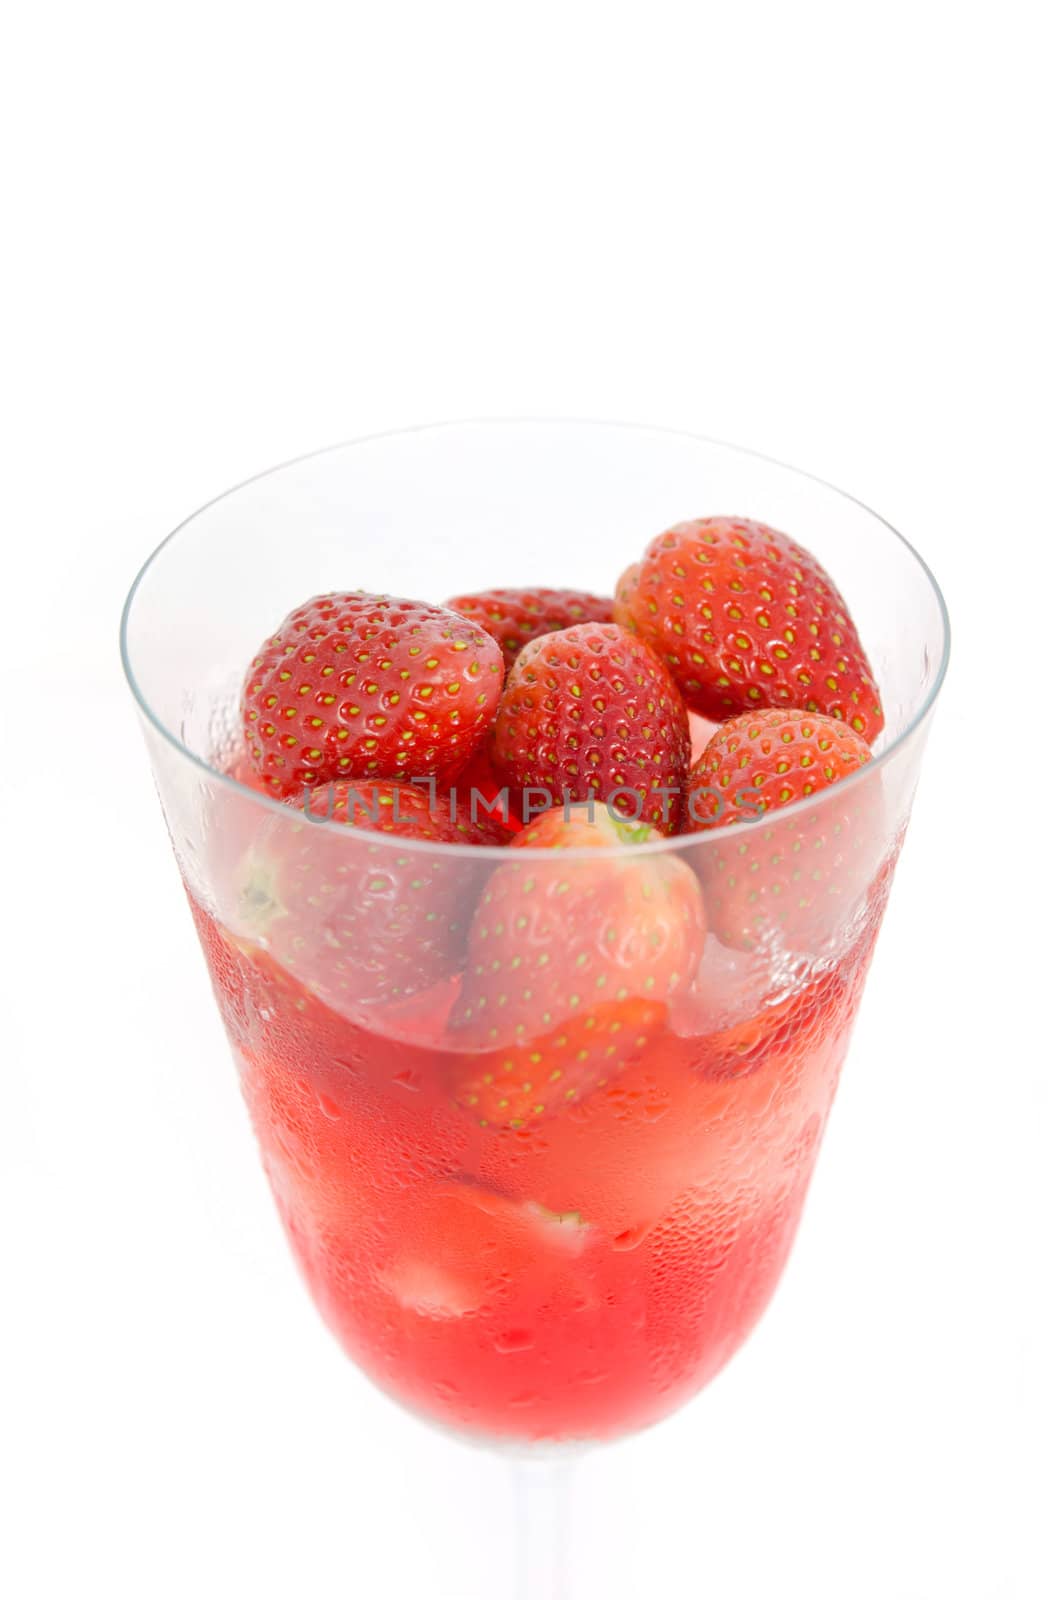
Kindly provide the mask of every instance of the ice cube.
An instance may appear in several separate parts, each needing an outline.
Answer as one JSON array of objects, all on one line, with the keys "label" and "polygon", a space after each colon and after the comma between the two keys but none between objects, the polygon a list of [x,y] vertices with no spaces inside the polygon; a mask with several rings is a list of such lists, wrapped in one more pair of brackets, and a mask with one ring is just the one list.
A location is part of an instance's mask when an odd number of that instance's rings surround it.
[{"label": "ice cube", "polygon": [[748,952],[731,949],[709,932],[704,943],[703,954],[691,987],[672,1007],[671,1026],[679,1036],[692,1038],[722,1031],[756,1016],[782,984],[772,952],[764,948]]}]

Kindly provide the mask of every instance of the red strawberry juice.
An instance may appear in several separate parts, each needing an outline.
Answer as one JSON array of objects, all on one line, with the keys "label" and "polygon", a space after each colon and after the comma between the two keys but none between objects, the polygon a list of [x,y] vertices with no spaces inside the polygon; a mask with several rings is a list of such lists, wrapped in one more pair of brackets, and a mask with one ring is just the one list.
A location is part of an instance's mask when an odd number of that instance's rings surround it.
[{"label": "red strawberry juice", "polygon": [[[446,1051],[358,1026],[329,1009],[262,952],[236,940],[193,900],[192,907],[268,1176],[293,1252],[322,1314],[349,1355],[396,1400],[442,1424],[514,1441],[607,1439],[653,1423],[675,1409],[719,1370],[747,1336],[772,1294],[790,1247],[831,1102],[872,945],[875,924],[841,961],[799,991],[722,1031],[663,1028],[643,1054],[595,1092],[546,1120],[518,1129],[480,1126],[451,1099]],[[437,1000],[442,1015],[456,992],[448,984]]]}]

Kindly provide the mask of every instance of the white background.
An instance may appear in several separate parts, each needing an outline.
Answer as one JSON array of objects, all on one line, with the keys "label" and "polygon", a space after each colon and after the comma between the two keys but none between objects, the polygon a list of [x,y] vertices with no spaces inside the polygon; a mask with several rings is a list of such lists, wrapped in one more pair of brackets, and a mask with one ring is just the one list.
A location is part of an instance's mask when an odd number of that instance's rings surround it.
[{"label": "white background", "polygon": [[1060,1593],[1056,1554],[1056,853],[1057,406],[1056,85],[1044,5],[506,4],[42,4],[10,16],[0,52],[3,274],[0,445],[3,1044],[0,1468],[0,1591],[22,1596],[507,1597],[508,1482],[497,1462],[435,1436],[376,1395],[333,1347],[296,1280],[260,1176],[117,663],[117,618],[125,587],[148,549],[198,502],[276,459],[363,432],[461,414],[568,414],[668,423],[752,445],[846,486],[903,528],[934,566],[953,609],[955,648],[908,846],[793,1264],[763,1326],[716,1385],[669,1425],[584,1463],[577,1485],[577,1598],[1035,1600]]}]

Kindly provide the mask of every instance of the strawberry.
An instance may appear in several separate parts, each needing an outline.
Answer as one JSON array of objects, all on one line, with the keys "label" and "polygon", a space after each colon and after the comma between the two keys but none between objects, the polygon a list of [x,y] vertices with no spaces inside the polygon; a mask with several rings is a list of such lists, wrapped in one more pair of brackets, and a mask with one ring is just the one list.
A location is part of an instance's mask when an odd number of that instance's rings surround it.
[{"label": "strawberry", "polygon": [[386,1222],[387,1239],[380,1284],[403,1311],[435,1319],[458,1317],[481,1309],[490,1299],[504,1303],[506,1289],[545,1262],[551,1274],[573,1271],[594,1230],[576,1214],[555,1214],[530,1201],[516,1200],[464,1180],[411,1185]]},{"label": "strawberry", "polygon": [[871,743],[884,726],[879,691],[844,602],[832,580],[812,555],[784,534],[761,523],[734,517],[714,517],[679,523],[653,540],[639,564],[620,578],[614,617],[659,652],[671,669],[690,708],[719,723],[743,710],[779,706],[825,713],[845,721]]},{"label": "strawberry", "polygon": [[469,934],[469,966],[453,1018],[453,1028],[476,1047],[500,1046],[542,1033],[605,1002],[637,996],[664,1002],[686,988],[699,960],[703,939],[702,907],[694,873],[672,853],[640,847],[662,843],[662,835],[649,826],[617,820],[601,806],[593,805],[551,809],[512,839],[509,856],[493,872],[477,905]]},{"label": "strawberry", "polygon": [[455,791],[430,791],[430,784],[338,784],[317,787],[298,808],[327,821],[386,834],[438,844],[496,846],[508,843],[506,832],[479,807],[474,808]]},{"label": "strawberry", "polygon": [[[453,1060],[453,1093],[483,1123],[516,1127],[574,1102],[605,1081],[636,1054],[667,1017],[668,1004],[688,986],[698,963],[704,936],[703,906],[694,873],[672,854],[639,847],[663,841],[649,826],[624,823],[595,806],[566,817],[560,808],[536,820],[511,842],[512,857],[495,869],[476,908],[468,938],[469,962],[450,1024],[453,1040],[467,1051]],[[538,852],[556,850],[555,861]]]},{"label": "strawberry", "polygon": [[706,895],[712,931],[730,947],[749,949],[779,937],[786,947],[811,952],[838,931],[854,910],[875,869],[884,832],[879,793],[874,779],[853,785],[845,802],[831,800],[783,818],[784,807],[822,792],[871,761],[871,751],[859,734],[820,714],[769,710],[744,714],[721,726],[689,775],[690,830],[724,830],[738,822],[754,822],[728,839],[720,838],[699,855],[697,862]]},{"label": "strawberry", "polygon": [[246,675],[242,696],[243,733],[254,766],[272,793],[283,798],[329,782],[451,775],[467,762],[491,723],[503,680],[503,658],[495,641],[479,625],[437,606],[361,592],[319,595],[295,609],[257,653]]},{"label": "strawberry", "polygon": [[[466,931],[486,868],[463,853],[449,854],[449,845],[501,845],[510,835],[488,820],[473,821],[468,808],[457,799],[434,807],[425,788],[397,783],[387,786],[337,784],[310,792],[307,816],[270,817],[242,863],[239,931],[264,943],[275,960],[324,1003],[345,1014],[374,1005],[404,1001],[453,975],[463,963]],[[320,824],[329,820],[358,829],[348,836]],[[415,847],[402,851],[399,840],[413,841]]]},{"label": "strawberry", "polygon": [[688,796],[691,831],[754,819],[793,801],[806,798],[846,776],[871,760],[871,751],[861,735],[819,714],[774,709],[749,712],[725,722],[714,734],[690,773]]},{"label": "strawberry", "polygon": [[531,641],[548,633],[591,621],[608,622],[613,620],[614,600],[578,590],[539,588],[495,588],[457,597],[446,602],[448,608],[472,620],[487,631],[502,648],[506,667],[510,668],[524,646]]},{"label": "strawberry", "polygon": [[502,777],[518,791],[536,789],[555,804],[598,798],[623,816],[641,817],[667,833],[677,830],[690,757],[689,720],[674,682],[660,660],[648,647],[614,624],[587,623],[540,638],[527,645],[511,669],[498,708],[492,743],[493,760]]},{"label": "strawberry", "polygon": [[463,1057],[454,1080],[454,1098],[483,1125],[518,1130],[533,1121],[554,1114],[610,1081],[616,1072],[638,1057],[666,1019],[666,1007],[659,1002],[637,998],[603,1004],[541,1037],[503,1049]]}]

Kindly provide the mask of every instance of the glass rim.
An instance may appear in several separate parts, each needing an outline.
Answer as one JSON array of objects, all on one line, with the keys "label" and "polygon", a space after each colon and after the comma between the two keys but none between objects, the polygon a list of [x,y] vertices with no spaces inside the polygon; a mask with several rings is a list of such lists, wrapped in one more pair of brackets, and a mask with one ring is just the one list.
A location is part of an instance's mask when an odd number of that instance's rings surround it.
[{"label": "glass rim", "polygon": [[[359,436],[295,456],[253,474],[209,499],[180,521],[147,556],[135,576],[124,602],[120,622],[120,655],[124,675],[140,713],[169,746],[206,777],[235,794],[259,803],[266,813],[289,818],[305,811],[246,785],[213,765],[188,746],[157,714],[140,688],[133,666],[129,644],[130,617],[142,584],[160,557],[188,527],[224,501],[263,480],[313,460],[374,443],[464,428],[568,427],[664,436],[685,440],[757,461],[826,489],[871,517],[907,550],[927,580],[937,606],[942,628],[942,650],[933,678],[909,722],[881,754],[833,786],[846,792],[889,764],[895,754],[907,746],[932,712],[948,670],[952,640],[948,608],[936,577],[919,551],[897,528],[860,499],[823,478],[751,448],[687,430],[658,425],[591,418],[589,417],[528,416],[464,418],[412,425]],[[425,841],[316,817],[312,822],[331,835],[437,855],[501,861],[509,856],[510,841],[496,846]],[[731,841],[734,834],[741,837],[774,812],[723,827],[667,836],[637,845],[638,852],[660,853],[702,847],[712,838]],[[564,849],[564,860],[599,859],[602,854],[618,855],[630,847],[620,844]],[[798,817],[826,801],[831,791],[827,788],[783,806],[785,820]],[[556,850],[548,847],[521,847],[527,859],[555,860]],[[369,783],[383,794],[398,778]],[[571,801],[572,810],[590,803]],[[480,811],[488,816],[490,808],[484,803]]]}]

